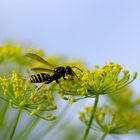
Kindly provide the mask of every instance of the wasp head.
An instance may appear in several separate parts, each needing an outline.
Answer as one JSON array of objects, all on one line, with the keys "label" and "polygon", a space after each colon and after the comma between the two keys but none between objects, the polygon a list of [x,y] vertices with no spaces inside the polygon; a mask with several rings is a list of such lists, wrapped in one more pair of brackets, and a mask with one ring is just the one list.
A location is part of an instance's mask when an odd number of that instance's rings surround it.
[{"label": "wasp head", "polygon": [[69,75],[74,76],[72,68],[70,66],[66,66],[66,74]]}]

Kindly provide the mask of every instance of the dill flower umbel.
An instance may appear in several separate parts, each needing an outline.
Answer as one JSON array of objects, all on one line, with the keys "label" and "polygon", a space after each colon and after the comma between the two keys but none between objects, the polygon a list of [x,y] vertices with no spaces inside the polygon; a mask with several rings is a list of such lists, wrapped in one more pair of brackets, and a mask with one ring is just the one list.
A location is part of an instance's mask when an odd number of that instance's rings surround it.
[{"label": "dill flower umbel", "polygon": [[[94,116],[94,121],[92,122],[91,129],[95,130],[95,131],[104,133],[103,135],[104,137],[108,135],[109,133],[110,135],[117,134],[126,134],[130,132],[137,133],[139,133],[140,131],[140,114],[139,112],[135,110],[136,111],[126,111],[113,107],[107,106],[109,105],[105,105],[102,107],[97,108],[96,112]],[[86,125],[88,125],[88,122],[91,114],[92,108],[92,106],[86,106],[85,108],[85,112],[80,112],[80,120]]]},{"label": "dill flower umbel", "polygon": [[136,79],[137,75],[136,71],[135,73],[134,71],[133,76],[131,80],[130,77],[129,71],[125,70],[121,65],[111,62],[101,67],[97,66],[96,65],[94,69],[90,71],[82,70],[84,72],[79,71],[78,70],[76,74],[77,74],[79,78],[74,78],[76,79],[68,82],[66,81],[62,81],[61,84],[61,88],[60,93],[62,98],[66,100],[69,100],[71,104],[72,103],[85,98],[95,98],[95,101],[93,105],[89,116],[90,116],[88,120],[85,120],[87,126],[84,134],[82,140],[86,140],[88,136],[96,111],[97,106],[100,94],[101,95],[103,95],[113,93],[118,93],[123,89],[129,84]]},{"label": "dill flower umbel", "polygon": [[[130,80],[130,76],[129,71],[125,70],[121,65],[110,62],[102,67],[96,66],[95,66],[93,70],[89,71],[88,71],[82,68],[83,72],[81,72],[75,69],[75,72],[79,78],[77,79],[76,77],[74,80],[68,81],[61,81],[61,85],[62,89],[60,89],[60,93],[63,98],[67,100],[66,96],[70,96],[70,98],[73,98],[75,96],[81,96],[85,98],[91,98],[96,96],[97,95],[101,95],[119,92],[120,90],[129,84],[136,79],[137,75],[137,74],[135,71],[132,78],[132,80]],[[74,98],[75,100],[75,101],[79,99]],[[81,67],[83,68],[83,66]],[[79,68],[81,68],[80,66]]]},{"label": "dill flower umbel", "polygon": [[4,77],[0,77],[0,88],[1,88],[3,92],[3,96],[1,95],[2,98],[8,102],[9,102],[10,106],[16,109],[19,109],[24,110],[28,112],[32,115],[35,115],[43,119],[48,120],[54,120],[55,118],[55,117],[49,114],[50,115],[42,115],[41,111],[42,112],[51,111],[56,109],[56,105],[53,103],[54,99],[52,94],[46,94],[46,89],[41,88],[43,89],[39,92],[36,92],[36,86],[34,86],[30,83],[27,80],[27,79],[21,76],[15,72],[13,72],[11,78]]}]

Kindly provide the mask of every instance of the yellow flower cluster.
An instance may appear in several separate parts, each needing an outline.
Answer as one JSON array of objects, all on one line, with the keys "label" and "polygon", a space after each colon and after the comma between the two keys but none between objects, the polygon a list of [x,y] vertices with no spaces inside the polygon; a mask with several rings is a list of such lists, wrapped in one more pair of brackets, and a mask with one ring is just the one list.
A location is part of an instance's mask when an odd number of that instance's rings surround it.
[{"label": "yellow flower cluster", "polygon": [[4,77],[2,77],[4,78],[0,77],[0,84],[4,94],[6,97],[7,91],[9,84],[8,78]]},{"label": "yellow flower cluster", "polygon": [[[82,96],[89,97],[93,97],[98,94],[99,95],[113,93],[120,91],[120,90],[132,82],[137,77],[137,73],[135,72],[134,72],[132,80],[130,80],[130,75],[128,71],[123,69],[121,65],[111,62],[107,64],[100,68],[99,66],[95,66],[95,68],[94,69],[90,71],[86,71],[84,67],[82,65],[82,67],[83,72],[82,72],[78,70],[74,69],[75,72],[79,78],[77,79],[76,77],[75,79],[68,82],[69,81],[61,81],[61,88],[60,93],[63,95]],[[81,67],[79,67],[80,68],[81,70]]]},{"label": "yellow flower cluster", "polygon": [[7,100],[13,108],[21,109],[25,110],[31,114],[31,115],[35,115],[47,120],[54,120],[55,118],[54,116],[50,115],[46,117],[46,116],[40,114],[40,111],[50,111],[56,109],[56,105],[53,103],[54,99],[52,95],[53,94],[50,94],[46,95],[46,92],[43,91],[47,89],[43,89],[39,92],[35,92],[36,90],[36,86],[34,86],[30,83],[27,80],[27,79],[19,75],[15,72],[13,72],[11,77],[10,78],[0,77],[0,81],[1,85],[0,84],[2,91],[3,91],[5,100]]},{"label": "yellow flower cluster", "polygon": [[7,43],[8,44],[0,45],[0,53],[1,51],[0,56],[1,58],[4,57],[12,59],[20,55],[22,52],[21,46],[19,44],[15,44]]},{"label": "yellow flower cluster", "polygon": [[[43,55],[43,51],[41,50],[35,50],[30,47],[26,47],[28,48],[21,46],[23,45],[11,43],[8,43],[0,45],[0,63],[4,63],[8,65],[9,65],[11,66],[7,68],[10,69],[11,67],[14,68],[12,67],[16,68],[17,67],[18,69],[17,65],[21,66],[20,67],[20,70],[19,71],[23,69],[21,68],[22,66],[25,70],[26,66],[27,66],[31,65],[33,62],[26,58],[25,54],[28,52],[33,52],[38,54]],[[9,61],[13,63],[11,65],[9,62]]]},{"label": "yellow flower cluster", "polygon": [[[95,115],[95,118],[93,122],[92,121],[91,129],[98,131],[100,130],[100,132],[105,132],[107,134],[125,134],[131,131],[136,132],[138,133],[140,130],[140,113],[137,111],[128,111],[130,112],[120,110],[113,107],[109,107],[108,105],[104,105],[103,107],[97,108]],[[85,112],[80,112],[80,120],[86,125],[87,125],[93,108],[91,106],[87,106],[86,108],[85,106]]]}]

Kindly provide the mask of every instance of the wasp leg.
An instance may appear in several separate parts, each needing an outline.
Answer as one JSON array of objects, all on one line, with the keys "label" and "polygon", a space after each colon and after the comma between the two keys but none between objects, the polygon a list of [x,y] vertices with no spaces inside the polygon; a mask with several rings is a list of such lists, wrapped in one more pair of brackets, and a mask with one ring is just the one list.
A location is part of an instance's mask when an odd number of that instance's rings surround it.
[{"label": "wasp leg", "polygon": [[41,86],[37,88],[37,92],[38,91],[46,84],[48,84],[52,82],[53,81],[45,81]]},{"label": "wasp leg", "polygon": [[[76,73],[72,70],[72,74],[76,76],[78,80],[80,80]],[[74,68],[78,69],[81,73],[82,72],[84,71],[79,68],[75,66],[71,67]]]},{"label": "wasp leg", "polygon": [[64,74],[63,77],[64,80],[68,80],[67,77],[66,79]]},{"label": "wasp leg", "polygon": [[65,78],[65,76],[63,76],[63,79],[66,80],[70,81],[74,80],[72,77],[70,78],[71,77]]},{"label": "wasp leg", "polygon": [[37,92],[38,91],[47,83],[45,81],[41,86],[37,88]]},{"label": "wasp leg", "polygon": [[78,80],[80,80],[76,73],[72,70],[72,74],[76,76]]},{"label": "wasp leg", "polygon": [[59,82],[57,78],[56,81],[57,85]]}]

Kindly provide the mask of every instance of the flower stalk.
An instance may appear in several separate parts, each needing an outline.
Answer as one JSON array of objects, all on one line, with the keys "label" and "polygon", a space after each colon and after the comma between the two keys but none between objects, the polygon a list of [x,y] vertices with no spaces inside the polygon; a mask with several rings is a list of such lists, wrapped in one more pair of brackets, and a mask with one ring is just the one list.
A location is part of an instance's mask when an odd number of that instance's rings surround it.
[{"label": "flower stalk", "polygon": [[107,132],[104,132],[101,138],[100,139],[100,140],[104,140],[107,135]]},{"label": "flower stalk", "polygon": [[95,102],[94,102],[91,114],[90,119],[89,121],[86,129],[83,137],[82,140],[86,140],[87,138],[92,124],[96,110],[99,98],[99,97],[98,93],[95,98]]},{"label": "flower stalk", "polygon": [[12,140],[14,136],[16,128],[18,124],[19,120],[22,110],[20,109],[19,108],[16,119],[15,120],[13,128],[10,134],[9,140]]}]

